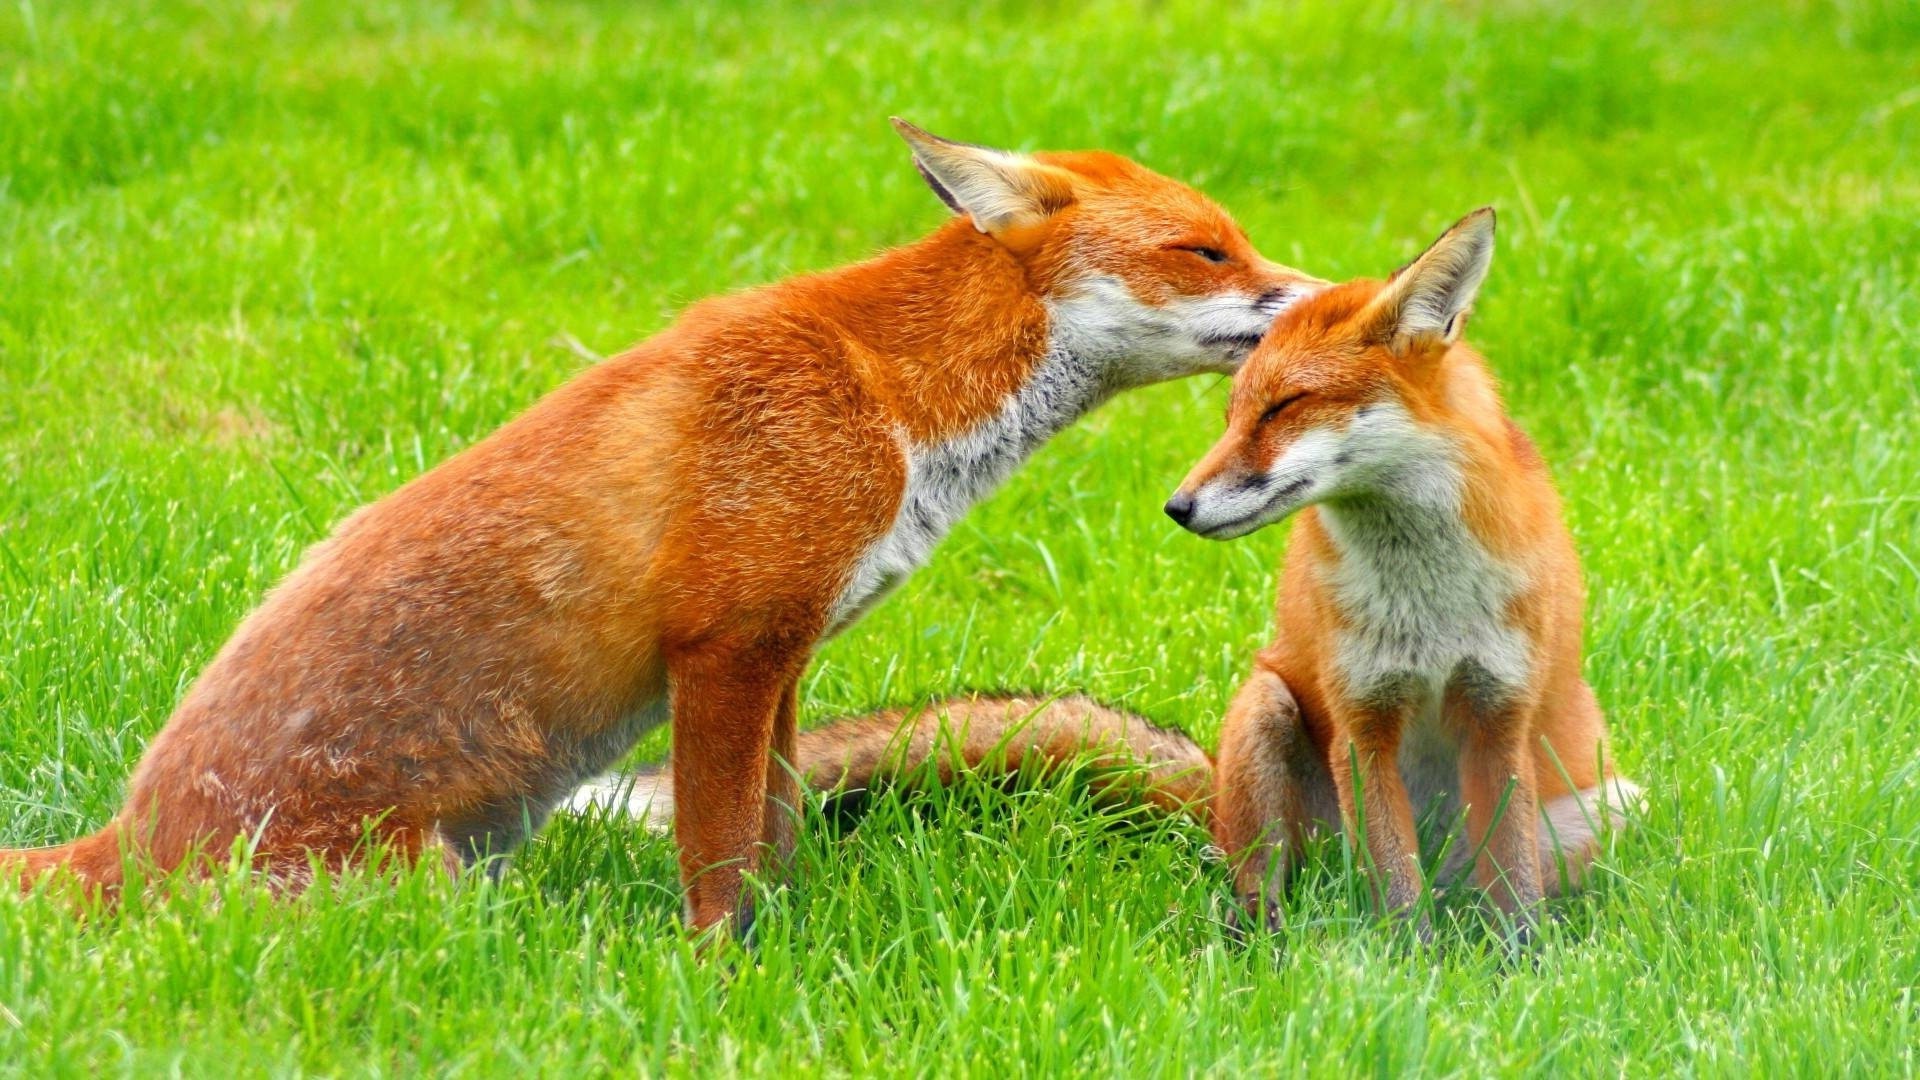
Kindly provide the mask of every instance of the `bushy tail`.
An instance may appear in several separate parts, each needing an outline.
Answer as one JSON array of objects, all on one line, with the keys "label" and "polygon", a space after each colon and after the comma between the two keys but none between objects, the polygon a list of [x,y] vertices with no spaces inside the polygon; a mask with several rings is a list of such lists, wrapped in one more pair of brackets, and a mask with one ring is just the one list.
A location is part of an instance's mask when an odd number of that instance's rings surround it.
[{"label": "bushy tail", "polygon": [[[1144,718],[1076,695],[1052,699],[1028,696],[956,697],[915,710],[892,710],[839,720],[798,734],[795,767],[811,790],[841,794],[927,779],[946,783],[958,768],[995,776],[1012,774],[1025,763],[1048,770],[1079,764],[1102,772],[1098,796],[1108,802],[1137,802],[1171,813],[1202,814],[1213,787],[1212,762],[1187,735],[1156,726]],[[672,820],[674,800],[672,771],[662,765],[630,776],[612,775],[583,785],[565,805],[576,814],[594,808],[626,814],[654,828],[665,829]]]},{"label": "bushy tail", "polygon": [[16,876],[23,891],[31,889],[50,876],[76,886],[87,892],[115,892],[122,883],[123,869],[119,830],[113,825],[99,832],[63,845],[30,849],[0,850],[0,884],[10,875]]}]

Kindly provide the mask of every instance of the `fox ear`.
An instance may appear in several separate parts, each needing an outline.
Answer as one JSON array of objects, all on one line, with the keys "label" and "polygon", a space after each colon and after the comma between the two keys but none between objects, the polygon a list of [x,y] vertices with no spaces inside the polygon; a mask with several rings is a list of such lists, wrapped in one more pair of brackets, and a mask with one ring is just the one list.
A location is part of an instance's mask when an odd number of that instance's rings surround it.
[{"label": "fox ear", "polygon": [[1070,179],[1059,170],[1017,154],[941,139],[895,116],[890,121],[911,149],[914,163],[930,187],[954,212],[967,215],[981,232],[993,234],[1036,224],[1074,201]]},{"label": "fox ear", "polygon": [[1460,339],[1466,316],[1487,273],[1494,250],[1495,214],[1489,206],[1466,216],[1441,235],[1422,255],[1395,273],[1371,306],[1373,332],[1383,341],[1399,348],[1422,339],[1448,345]]}]

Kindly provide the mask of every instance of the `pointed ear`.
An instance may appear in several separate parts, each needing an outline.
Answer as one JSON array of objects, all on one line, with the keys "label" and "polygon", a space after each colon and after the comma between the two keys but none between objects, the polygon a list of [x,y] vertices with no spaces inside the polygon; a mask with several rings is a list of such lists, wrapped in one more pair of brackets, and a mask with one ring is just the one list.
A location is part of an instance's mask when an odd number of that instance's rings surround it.
[{"label": "pointed ear", "polygon": [[1494,250],[1495,214],[1491,207],[1475,210],[1442,234],[1422,255],[1395,273],[1371,306],[1373,333],[1397,349],[1424,339],[1440,344],[1451,344],[1460,339],[1466,316],[1487,273]]},{"label": "pointed ear", "polygon": [[939,138],[895,116],[890,121],[911,148],[914,163],[933,191],[955,212],[968,215],[981,232],[994,234],[1037,224],[1074,201],[1070,177],[1061,170],[1035,162],[1025,156]]}]

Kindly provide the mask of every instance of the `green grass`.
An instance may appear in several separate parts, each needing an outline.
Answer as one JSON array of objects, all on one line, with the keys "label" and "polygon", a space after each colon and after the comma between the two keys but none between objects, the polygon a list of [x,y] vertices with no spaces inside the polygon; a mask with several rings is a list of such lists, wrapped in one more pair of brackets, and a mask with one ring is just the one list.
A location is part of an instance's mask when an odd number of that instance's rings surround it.
[{"label": "green grass", "polygon": [[[50,903],[0,896],[0,1071],[24,1074],[819,1072],[1161,1075],[1253,1071],[1771,1074],[1920,1071],[1920,426],[1920,10],[1903,0],[1679,5],[1298,3],[1222,11],[1187,5],[784,6],[720,14],[703,5],[10,2],[0,18],[0,843],[48,843],[94,827],[116,806],[130,763],[237,620],[333,521],[481,436],[600,354],[645,336],[698,296],[849,260],[930,229],[942,216],[883,120],[895,111],[946,135],[1029,148],[1101,145],[1200,184],[1235,211],[1268,255],[1335,277],[1384,272],[1472,206],[1500,207],[1503,245],[1472,330],[1558,475],[1591,582],[1587,671],[1611,716],[1621,762],[1651,790],[1649,819],[1608,858],[1592,893],[1558,905],[1536,967],[1505,969],[1472,931],[1444,930],[1438,956],[1414,954],[1369,915],[1332,849],[1295,898],[1296,933],[1236,949],[1220,930],[1226,877],[1188,825],[1114,826],[1070,779],[1009,793],[976,783],[923,798],[884,798],[857,829],[810,831],[794,886],[768,901],[757,954],[701,961],[680,934],[670,845],[615,822],[550,828],[499,886],[368,875],[284,904],[237,878],[79,923]],[[925,573],[819,659],[804,689],[809,720],[978,685],[1084,688],[1211,738],[1251,650],[1264,639],[1283,529],[1216,546],[1178,532],[1157,507],[1216,431],[1225,387],[1208,379],[1137,393],[1063,436],[960,528]]]}]

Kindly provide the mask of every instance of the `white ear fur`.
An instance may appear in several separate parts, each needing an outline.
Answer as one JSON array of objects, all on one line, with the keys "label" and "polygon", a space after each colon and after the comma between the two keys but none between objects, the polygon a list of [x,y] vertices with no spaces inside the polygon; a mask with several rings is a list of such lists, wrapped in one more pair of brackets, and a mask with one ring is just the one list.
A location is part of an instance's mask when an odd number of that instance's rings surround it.
[{"label": "white ear fur", "polygon": [[1488,271],[1494,250],[1495,214],[1490,206],[1472,212],[1442,234],[1421,256],[1395,274],[1374,304],[1379,313],[1381,329],[1391,341],[1400,343],[1431,336],[1449,345],[1460,338],[1466,316]]},{"label": "white ear fur", "polygon": [[914,163],[935,193],[955,212],[968,215],[981,232],[990,233],[1040,222],[1071,200],[1071,190],[1056,171],[1018,154],[942,139],[896,117],[890,121],[912,150]]}]

